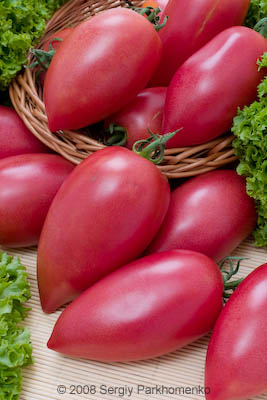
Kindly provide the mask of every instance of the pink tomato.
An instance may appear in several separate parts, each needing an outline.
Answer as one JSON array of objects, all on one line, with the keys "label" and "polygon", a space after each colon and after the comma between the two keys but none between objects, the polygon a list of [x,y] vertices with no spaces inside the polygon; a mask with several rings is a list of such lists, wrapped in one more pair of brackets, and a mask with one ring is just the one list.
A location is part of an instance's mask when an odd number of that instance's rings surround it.
[{"label": "pink tomato", "polygon": [[117,113],[108,118],[105,122],[107,128],[111,123],[115,124],[125,129],[126,133],[126,147],[131,149],[134,143],[139,140],[145,139],[150,136],[149,130],[155,134],[160,134],[162,126],[163,109],[165,102],[167,88],[163,87],[151,88],[142,90],[131,103],[130,103]]},{"label": "pink tomato", "polygon": [[116,112],[129,102],[146,86],[154,71],[160,59],[162,48],[161,40],[153,26],[147,19],[132,10],[124,8],[114,8],[102,12],[75,27],[72,33],[61,44],[53,58],[46,77],[44,88],[44,98],[49,124],[51,131],[62,129],[78,129],[102,120]]},{"label": "pink tomato", "polygon": [[104,278],[86,291],[66,308],[58,320],[48,343],[48,347],[56,351],[75,357],[79,357],[102,361],[129,361],[150,358],[175,350],[193,341],[210,330],[215,322],[222,308],[223,279],[218,266],[206,256],[195,252],[183,250],[174,250],[167,252],[147,256],[123,267]]},{"label": "pink tomato", "polygon": [[99,151],[90,156],[78,166],[62,186],[54,200],[45,222],[38,249],[38,281],[41,302],[44,312],[52,312],[65,303],[71,300],[98,280],[112,271],[135,259],[143,252],[158,230],[167,211],[170,197],[170,192],[168,181],[152,163],[129,150],[121,147],[110,147]]},{"label": "pink tomato", "polygon": [[238,108],[250,104],[257,96],[257,87],[264,75],[264,71],[258,71],[257,59],[261,57],[267,49],[267,40],[254,30],[244,27],[233,27],[222,32],[189,58],[176,72],[168,88],[163,119],[163,134],[174,131],[181,127],[184,129],[167,142],[167,148],[189,146],[207,142],[230,130]]},{"label": "pink tomato", "polygon": [[73,169],[74,165],[58,155],[46,154],[26,154],[10,157],[0,160],[0,244],[5,246],[14,247],[20,247],[36,245],[38,241],[47,213],[54,197],[63,182]]},{"label": "pink tomato", "polygon": [[232,170],[217,170],[192,178],[173,191],[171,195],[171,200],[168,212],[158,233],[150,245],[147,251],[149,253],[159,252],[174,249],[185,249],[198,251],[207,255],[216,261],[220,260],[226,256],[243,240],[250,234],[255,227],[257,218],[254,202],[246,193],[246,186],[245,179]]},{"label": "pink tomato", "polygon": [[179,67],[194,53],[219,33],[229,27],[242,24],[247,13],[250,1],[248,0],[186,0],[170,0],[163,12],[161,20],[168,16],[167,25],[158,32],[163,44],[163,51],[161,61],[150,83],[152,86],[168,86],[172,77]]},{"label": "pink tomato", "polygon": [[21,154],[32,153],[47,153],[52,151],[47,147],[32,134],[23,122],[16,112],[16,111],[8,107],[2,106],[0,104],[0,159]]},{"label": "pink tomato", "polygon": [[225,306],[217,321],[211,337],[207,353],[205,373],[205,385],[209,390],[206,396],[206,400],[246,400],[267,391],[267,358],[266,354],[267,342],[267,264],[265,263],[252,272],[238,287]]}]

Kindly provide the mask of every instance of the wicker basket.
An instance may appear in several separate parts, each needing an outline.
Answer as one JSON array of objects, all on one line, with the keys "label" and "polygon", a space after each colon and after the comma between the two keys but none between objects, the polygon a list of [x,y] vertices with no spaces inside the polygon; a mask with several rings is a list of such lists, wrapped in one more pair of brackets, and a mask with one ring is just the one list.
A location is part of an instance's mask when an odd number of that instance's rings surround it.
[{"label": "wicker basket", "polygon": [[[13,81],[10,87],[10,94],[11,100],[17,112],[21,117],[29,129],[35,136],[49,147],[77,165],[89,155],[105,146],[89,136],[88,132],[74,131],[60,131],[54,134],[48,129],[47,118],[44,104],[42,100],[42,89],[35,80],[36,70],[26,68],[23,73],[19,75]],[[193,176],[212,170],[232,162],[237,158],[231,145],[234,136],[227,135],[202,145],[191,147],[181,148],[177,148],[165,150],[164,159],[159,168],[168,178],[177,178]],[[38,47],[41,47],[52,34],[59,30],[67,27],[76,25],[88,18],[105,9],[124,5],[123,0],[71,0],[57,11],[47,25],[46,31]],[[138,6],[142,4],[142,1],[133,1],[134,5]],[[29,64],[33,61],[30,54],[28,60]]]}]

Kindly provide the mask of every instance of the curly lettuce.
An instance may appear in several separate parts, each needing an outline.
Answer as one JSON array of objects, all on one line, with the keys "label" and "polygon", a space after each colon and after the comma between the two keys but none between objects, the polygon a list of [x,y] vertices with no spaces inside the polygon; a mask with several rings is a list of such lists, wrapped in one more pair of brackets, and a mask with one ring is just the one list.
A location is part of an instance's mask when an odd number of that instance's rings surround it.
[{"label": "curly lettuce", "polygon": [[20,322],[24,320],[28,313],[29,309],[22,304],[30,298],[30,288],[27,279],[27,274],[24,266],[22,266],[18,258],[14,258],[4,253],[0,253],[0,399],[7,400],[17,400],[21,391],[22,380],[21,369],[23,367],[32,364],[32,346],[30,342],[30,333],[28,329],[20,325]]},{"label": "curly lettuce", "polygon": [[[267,75],[258,87],[258,100],[241,110],[239,108],[237,116],[234,118],[234,122],[232,130],[236,137],[233,143],[236,155],[239,157],[240,162],[237,168],[237,173],[246,177],[248,195],[255,199],[258,215],[258,222],[256,231],[254,233],[256,246],[267,246]],[[267,53],[265,53],[262,59],[259,63],[259,68],[267,67]]]},{"label": "curly lettuce", "polygon": [[32,45],[36,43],[43,33],[45,28],[46,21],[50,18],[55,9],[61,6],[65,0],[0,0],[0,91],[5,90],[9,84],[11,80],[26,62],[26,56],[29,49]]},{"label": "curly lettuce", "polygon": [[245,25],[251,28],[253,28],[259,20],[263,19],[263,18],[267,17],[267,0],[251,0],[249,10],[245,21]]}]

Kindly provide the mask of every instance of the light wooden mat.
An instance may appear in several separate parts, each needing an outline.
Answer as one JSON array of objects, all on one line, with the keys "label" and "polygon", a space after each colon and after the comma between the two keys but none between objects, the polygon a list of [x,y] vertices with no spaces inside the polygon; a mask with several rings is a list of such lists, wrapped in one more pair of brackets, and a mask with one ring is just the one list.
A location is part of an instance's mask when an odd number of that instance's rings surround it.
[{"label": "light wooden mat", "polygon": [[[20,250],[3,249],[11,254],[20,256],[22,263],[28,267],[32,298],[28,304],[33,308],[26,322],[30,328],[34,352],[35,365],[24,369],[23,391],[20,400],[67,400],[71,399],[110,400],[118,399],[145,400],[160,400],[174,399],[203,400],[204,396],[196,393],[198,385],[203,387],[204,366],[206,349],[208,342],[208,336],[176,352],[152,360],[130,363],[117,363],[109,364],[72,359],[58,354],[48,349],[46,344],[60,311],[51,315],[45,315],[41,310],[39,302],[36,278],[36,250],[31,248]],[[267,250],[255,248],[251,238],[240,245],[233,255],[248,257],[248,260],[244,260],[238,276],[245,276],[253,269],[267,261]],[[162,391],[154,394],[145,393],[142,387],[146,387],[151,392],[156,385],[165,386]],[[267,400],[267,394],[256,398],[263,400]],[[115,392],[107,394],[108,389]],[[92,393],[86,393],[90,388]],[[65,394],[58,393],[66,390]],[[78,394],[82,390],[84,394]],[[73,390],[76,394],[70,394]],[[123,393],[123,389],[128,391]]]}]

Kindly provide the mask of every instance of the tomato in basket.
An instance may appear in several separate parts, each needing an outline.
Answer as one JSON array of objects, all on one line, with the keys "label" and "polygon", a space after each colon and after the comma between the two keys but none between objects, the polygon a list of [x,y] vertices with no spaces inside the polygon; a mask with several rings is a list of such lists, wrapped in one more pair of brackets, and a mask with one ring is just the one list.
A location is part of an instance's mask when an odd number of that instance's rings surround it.
[{"label": "tomato in basket", "polygon": [[11,247],[20,247],[36,245],[40,236],[41,230],[49,208],[54,197],[63,182],[74,168],[74,165],[60,156],[51,154],[26,154],[10,157],[0,160],[0,244]]},{"label": "tomato in basket", "polygon": [[183,63],[188,58],[219,33],[229,27],[242,24],[247,13],[250,1],[246,0],[169,0],[161,19],[163,22],[164,17],[168,15],[168,21],[165,27],[158,32],[163,44],[163,52],[161,61],[150,83],[151,86],[168,86],[172,77],[176,71]]},{"label": "tomato in basket", "polygon": [[136,141],[145,139],[150,136],[149,131],[150,131],[154,134],[160,134],[162,126],[163,110],[165,102],[167,89],[166,87],[160,87],[156,88],[146,88],[139,93],[134,100],[117,113],[106,119],[105,124],[106,128],[112,134],[109,140],[119,138],[116,140],[125,140],[127,148],[131,149],[133,145]]},{"label": "tomato in basket", "polygon": [[166,252],[152,255],[142,258],[123,267],[99,281],[83,293],[63,311],[56,324],[48,344],[49,348],[71,356],[103,361],[128,361],[144,359],[155,357],[182,347],[208,332],[212,327],[222,308],[223,279],[218,266],[206,256],[192,251],[180,250]]},{"label": "tomato in basket", "polygon": [[217,170],[193,178],[181,185],[172,192],[170,204],[168,212],[158,233],[148,248],[147,253],[159,252],[177,248],[199,251],[217,261],[229,255],[231,251],[239,245],[252,231],[256,227],[257,215],[253,199],[246,194],[246,186],[245,179],[232,170]]},{"label": "tomato in basket", "polygon": [[110,147],[98,151],[89,157],[77,167],[63,185],[55,198],[47,216],[39,243],[38,254],[38,281],[41,302],[44,312],[52,312],[65,303],[69,302],[85,289],[104,276],[114,270],[137,258],[146,248],[158,230],[168,209],[170,194],[168,182],[155,165],[131,151],[121,147]]},{"label": "tomato in basket", "polygon": [[44,88],[44,98],[50,131],[54,131],[62,129],[78,129],[102,120],[108,116],[116,112],[128,103],[146,86],[154,71],[160,59],[162,48],[161,40],[152,24],[145,18],[133,10],[122,8],[114,8],[102,12],[75,27],[72,33],[63,42],[54,56],[47,73]]},{"label": "tomato in basket", "polygon": [[217,321],[212,334],[207,353],[205,373],[205,386],[210,388],[209,393],[205,396],[207,400],[246,400],[267,391],[267,358],[266,354],[267,342],[267,264],[265,263],[249,274],[232,295],[224,308]]},{"label": "tomato in basket", "polygon": [[264,75],[264,71],[258,71],[257,61],[267,49],[267,40],[254,30],[244,27],[232,27],[222,32],[189,58],[176,72],[168,88],[163,118],[162,134],[174,131],[182,126],[184,128],[167,143],[167,148],[189,146],[207,142],[230,130],[238,108],[251,103],[257,97],[257,87]]}]

